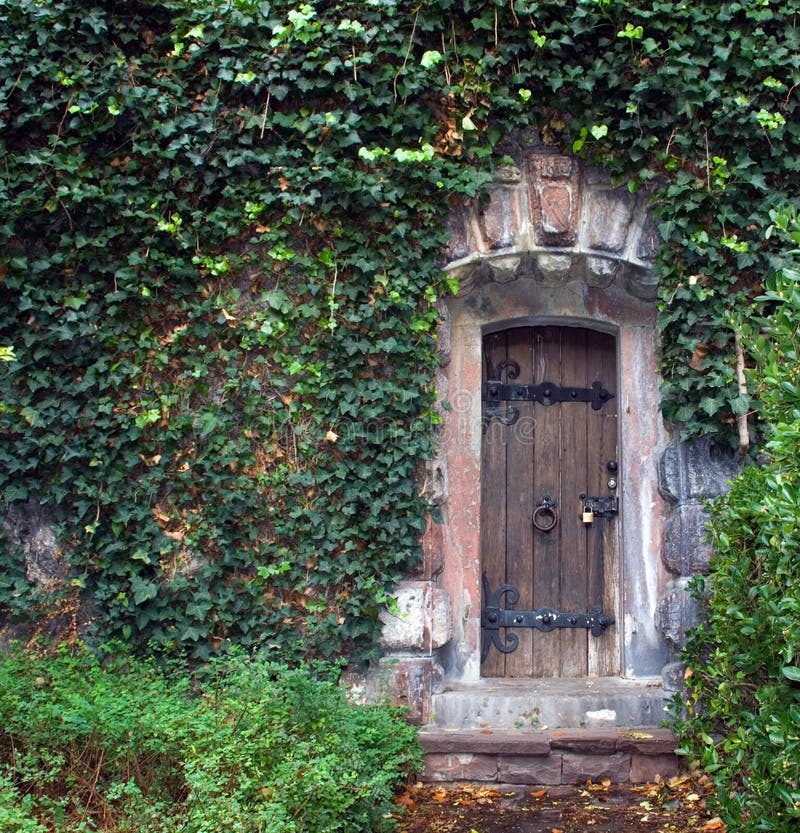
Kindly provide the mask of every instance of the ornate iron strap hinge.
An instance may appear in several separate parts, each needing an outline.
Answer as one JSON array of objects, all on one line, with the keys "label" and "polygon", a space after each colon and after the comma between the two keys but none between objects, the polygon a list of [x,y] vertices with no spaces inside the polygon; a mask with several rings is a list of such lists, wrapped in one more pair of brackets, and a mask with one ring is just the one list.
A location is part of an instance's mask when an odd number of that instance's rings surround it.
[{"label": "ornate iron strap hinge", "polygon": [[[536,385],[514,384],[504,384],[500,378],[489,378],[485,384],[484,392],[485,414],[487,422],[494,418],[506,425],[513,425],[519,417],[518,409],[510,408],[504,413],[501,408],[501,403],[512,401],[527,401],[534,402],[547,406],[560,402],[589,402],[593,410],[599,410],[615,396],[604,388],[601,382],[595,381],[590,388],[562,387],[546,381]],[[489,368],[490,376],[500,376],[504,368],[510,380],[519,376],[519,365],[511,359],[500,363],[496,370]]]},{"label": "ornate iron strap hinge", "polygon": [[548,632],[558,628],[583,628],[589,630],[594,637],[600,637],[609,626],[614,624],[614,620],[597,607],[593,608],[589,613],[560,612],[547,608],[532,610],[515,610],[505,609],[500,606],[502,596],[508,594],[507,604],[514,605],[519,601],[519,591],[513,585],[503,585],[493,592],[485,573],[482,578],[484,599],[481,613],[482,643],[482,656],[485,660],[492,645],[505,654],[512,653],[519,646],[519,638],[517,634],[505,630],[504,642],[500,635],[500,628],[533,628],[543,632]]}]

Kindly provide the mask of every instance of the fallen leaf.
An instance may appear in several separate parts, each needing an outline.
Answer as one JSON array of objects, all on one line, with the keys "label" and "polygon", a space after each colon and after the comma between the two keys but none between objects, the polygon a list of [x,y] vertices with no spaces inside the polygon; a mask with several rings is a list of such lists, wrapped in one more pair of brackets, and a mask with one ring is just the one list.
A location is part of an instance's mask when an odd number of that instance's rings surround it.
[{"label": "fallen leaf", "polygon": [[395,803],[399,806],[405,807],[409,812],[414,812],[417,808],[417,804],[411,797],[408,792],[395,798]]},{"label": "fallen leaf", "polygon": [[727,828],[724,822],[718,817],[714,817],[705,823],[701,829],[707,833],[711,831],[726,831]]},{"label": "fallen leaf", "polygon": [[531,797],[538,799],[542,798],[547,796],[547,789],[541,789],[530,793]]},{"label": "fallen leaf", "polygon": [[448,797],[447,791],[443,788],[438,788],[433,792],[432,799],[438,803],[443,803],[447,801]]}]

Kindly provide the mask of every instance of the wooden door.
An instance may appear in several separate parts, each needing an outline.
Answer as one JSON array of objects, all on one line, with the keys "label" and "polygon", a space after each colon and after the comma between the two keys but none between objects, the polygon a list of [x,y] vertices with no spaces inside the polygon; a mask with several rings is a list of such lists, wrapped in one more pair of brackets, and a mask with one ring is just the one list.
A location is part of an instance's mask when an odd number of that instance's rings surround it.
[{"label": "wooden door", "polygon": [[[507,584],[517,588],[520,598],[513,604],[513,593],[504,593],[505,607],[521,611],[546,609],[566,613],[587,613],[599,607],[610,620],[618,620],[618,517],[614,511],[618,488],[616,339],[611,335],[577,327],[542,326],[514,328],[487,335],[484,340],[484,428],[482,454],[481,543],[485,595]],[[597,637],[585,627],[558,627],[546,633],[530,627],[504,628],[494,632],[505,644],[518,638],[518,648],[505,654],[482,633],[482,675],[489,677],[558,677],[607,676],[619,674],[619,651],[616,624],[611,624]],[[487,381],[495,377],[507,385],[532,386],[536,399],[487,403]],[[588,497],[605,497],[607,513],[583,517]],[[567,401],[550,401],[550,385],[553,400],[565,395]]]}]

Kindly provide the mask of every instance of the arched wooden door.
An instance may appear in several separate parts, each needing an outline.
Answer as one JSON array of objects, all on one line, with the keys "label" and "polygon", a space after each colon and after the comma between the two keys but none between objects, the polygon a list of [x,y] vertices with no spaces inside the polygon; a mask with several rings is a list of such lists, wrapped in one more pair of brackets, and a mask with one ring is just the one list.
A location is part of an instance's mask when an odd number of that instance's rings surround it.
[{"label": "arched wooden door", "polygon": [[510,328],[484,337],[483,421],[481,525],[483,588],[482,629],[482,675],[488,677],[559,677],[606,676],[619,674],[617,627],[619,589],[617,369],[615,336],[579,327],[541,326]]}]

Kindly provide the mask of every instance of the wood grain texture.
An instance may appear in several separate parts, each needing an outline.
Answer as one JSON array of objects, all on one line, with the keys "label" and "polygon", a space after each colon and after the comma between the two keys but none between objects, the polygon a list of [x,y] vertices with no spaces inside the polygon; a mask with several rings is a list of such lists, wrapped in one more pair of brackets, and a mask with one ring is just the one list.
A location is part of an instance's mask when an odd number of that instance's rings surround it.
[{"label": "wood grain texture", "polygon": [[[481,524],[482,568],[494,590],[506,583],[519,588],[518,609],[549,607],[560,611],[587,612],[597,605],[616,620],[620,595],[618,517],[598,518],[591,524],[583,524],[581,494],[600,496],[611,494],[607,484],[609,478],[608,461],[618,461],[616,397],[595,412],[589,403],[569,402],[546,405],[530,402],[508,403],[520,413],[514,425],[504,426],[494,419],[485,428],[482,453]],[[514,328],[489,335],[484,340],[484,367],[495,369],[504,361],[515,360],[521,369],[516,381],[521,384],[551,383],[558,386],[589,387],[598,380],[613,394],[617,389],[616,344],[614,336],[578,327],[543,326]],[[582,677],[588,674],[606,676],[619,674],[620,653],[615,625],[597,639],[583,629],[563,629],[545,633],[530,629],[514,630],[520,641],[518,650],[506,655],[492,648],[483,662],[482,675],[489,677]],[[557,501],[559,522],[550,532],[534,528],[532,519],[536,506],[546,498]]]}]

